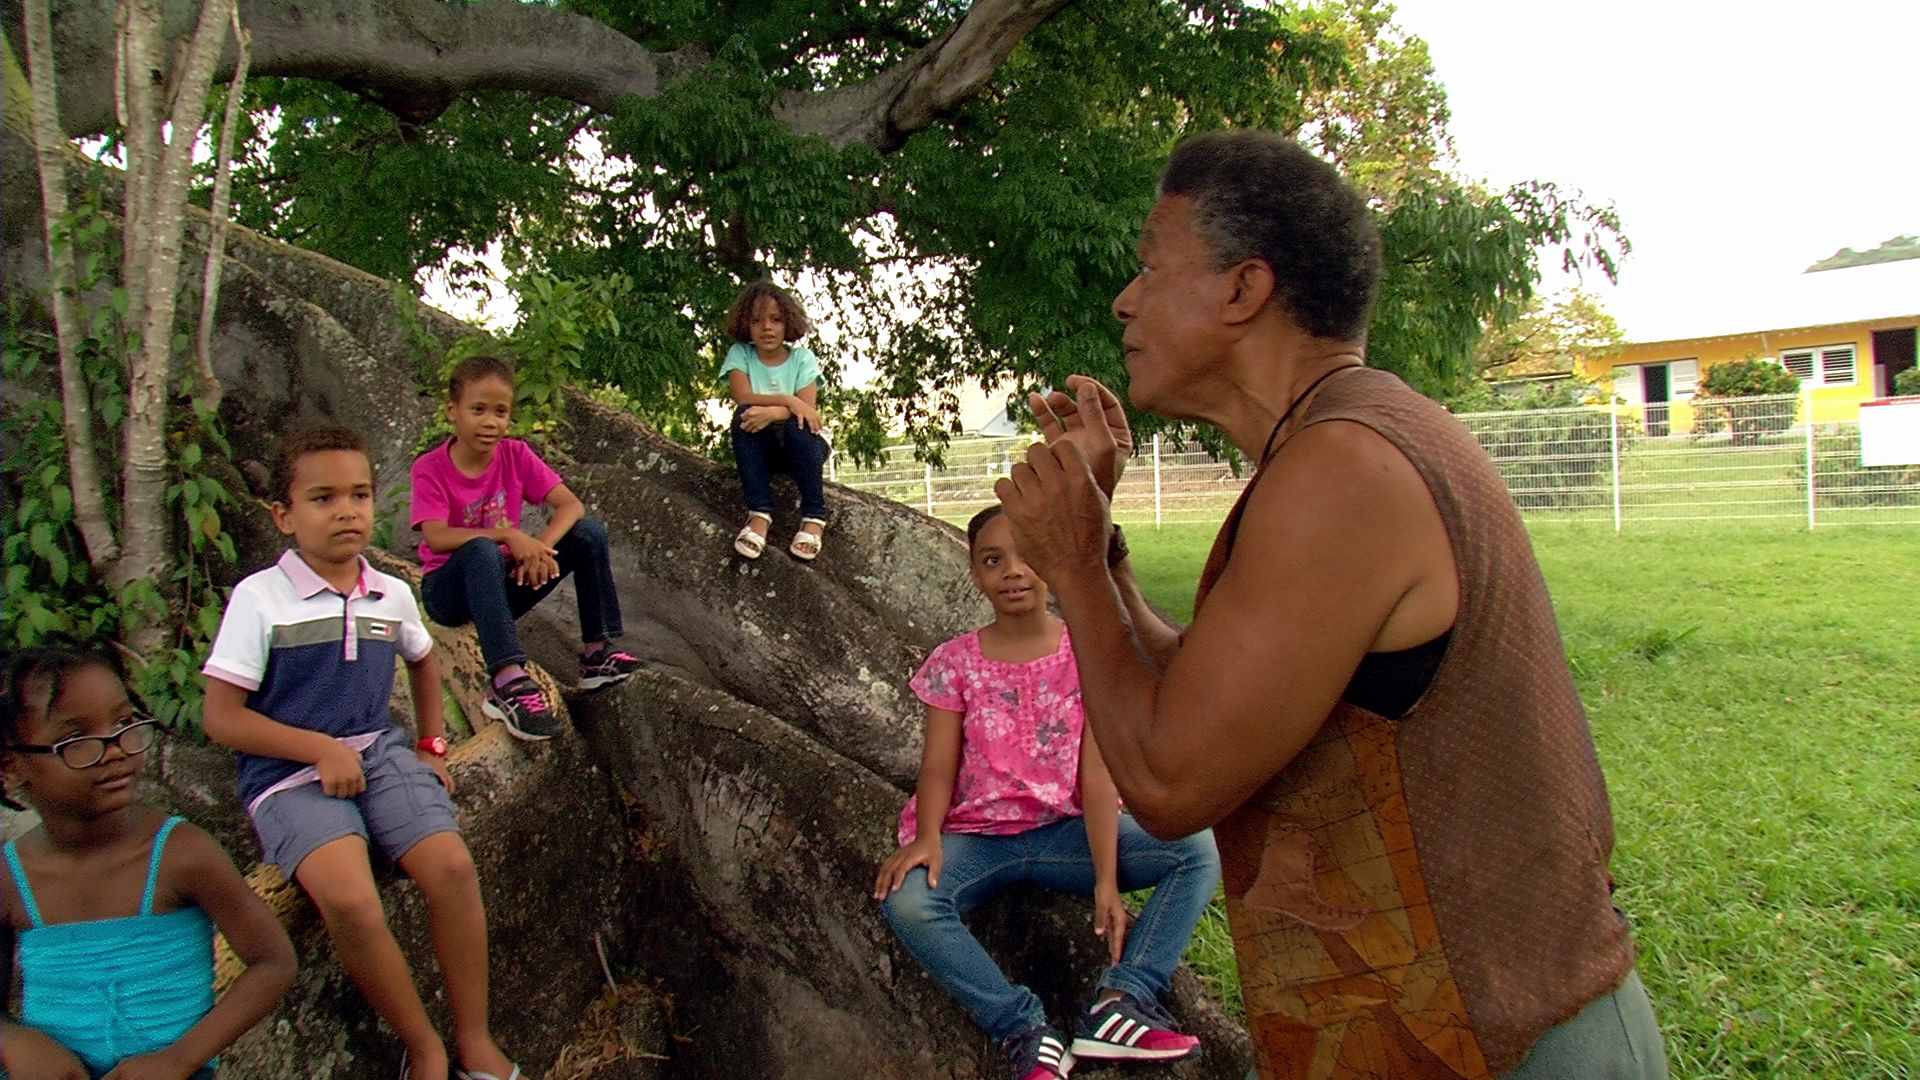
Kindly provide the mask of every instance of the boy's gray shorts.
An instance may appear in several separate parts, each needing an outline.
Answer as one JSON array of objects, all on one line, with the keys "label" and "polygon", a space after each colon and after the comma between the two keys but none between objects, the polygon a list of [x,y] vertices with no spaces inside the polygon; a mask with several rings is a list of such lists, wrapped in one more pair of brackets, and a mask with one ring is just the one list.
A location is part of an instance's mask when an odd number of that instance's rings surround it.
[{"label": "boy's gray shorts", "polygon": [[451,799],[435,773],[416,756],[408,729],[395,726],[360,755],[366,786],[361,794],[347,799],[327,796],[318,781],[276,793],[259,806],[253,817],[265,860],[275,864],[291,879],[302,861],[321,845],[348,835],[358,835],[396,861],[427,837],[440,832],[459,832]]}]

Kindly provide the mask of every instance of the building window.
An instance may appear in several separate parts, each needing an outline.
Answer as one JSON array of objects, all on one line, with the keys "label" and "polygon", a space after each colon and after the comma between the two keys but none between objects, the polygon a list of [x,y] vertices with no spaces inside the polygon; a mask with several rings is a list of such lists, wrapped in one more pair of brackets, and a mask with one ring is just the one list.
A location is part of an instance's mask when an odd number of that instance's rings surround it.
[{"label": "building window", "polygon": [[1855,345],[1848,344],[1787,351],[1781,354],[1780,361],[1787,370],[1799,377],[1803,383],[1818,386],[1853,385],[1857,379]]}]

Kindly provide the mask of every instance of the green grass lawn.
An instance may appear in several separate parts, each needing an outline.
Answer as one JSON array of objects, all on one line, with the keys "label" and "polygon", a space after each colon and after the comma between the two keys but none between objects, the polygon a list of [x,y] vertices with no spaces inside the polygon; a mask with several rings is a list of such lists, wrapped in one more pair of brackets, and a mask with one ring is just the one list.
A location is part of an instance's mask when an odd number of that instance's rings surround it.
[{"label": "green grass lawn", "polygon": [[[1619,838],[1613,862],[1618,904],[1634,924],[1642,973],[1658,1009],[1675,1077],[1814,1077],[1844,1080],[1920,1078],[1920,528],[1845,528],[1816,532],[1720,525],[1616,536],[1608,529],[1556,526],[1534,533],[1610,785]],[[1193,586],[1213,537],[1210,525],[1129,529],[1135,562],[1149,597],[1182,620],[1190,615]],[[1198,934],[1188,956],[1234,1008],[1239,997],[1223,920],[1216,912]]]}]

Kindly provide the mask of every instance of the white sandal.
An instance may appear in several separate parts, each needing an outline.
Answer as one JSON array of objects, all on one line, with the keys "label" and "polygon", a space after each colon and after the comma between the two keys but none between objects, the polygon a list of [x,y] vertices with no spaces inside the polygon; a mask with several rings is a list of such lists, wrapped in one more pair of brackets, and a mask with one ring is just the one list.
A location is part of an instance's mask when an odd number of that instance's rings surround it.
[{"label": "white sandal", "polygon": [[769,529],[772,522],[771,514],[750,511],[748,524],[741,529],[734,539],[733,546],[736,552],[743,557],[750,560],[760,558],[766,546],[766,536],[750,528],[753,518],[759,518],[767,522]]},{"label": "white sandal", "polygon": [[[803,561],[813,561],[818,555],[822,547],[822,534],[808,532],[803,528],[795,534],[789,548],[789,554]],[[826,522],[822,519],[802,518],[802,524],[817,524],[824,530]]]}]

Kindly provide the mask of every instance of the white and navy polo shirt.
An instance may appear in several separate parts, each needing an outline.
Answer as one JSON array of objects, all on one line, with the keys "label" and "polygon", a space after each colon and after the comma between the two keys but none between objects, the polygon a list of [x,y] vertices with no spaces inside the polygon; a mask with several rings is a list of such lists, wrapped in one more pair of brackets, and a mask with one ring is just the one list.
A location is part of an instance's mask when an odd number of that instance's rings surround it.
[{"label": "white and navy polo shirt", "polygon": [[[249,576],[235,586],[203,674],[248,689],[247,707],[279,723],[342,738],[381,732],[393,725],[389,709],[396,657],[415,662],[430,653],[433,644],[408,584],[376,570],[362,558],[359,582],[349,595],[335,590],[292,549],[273,566]],[[260,793],[309,765],[302,762],[240,753],[238,768],[239,796],[250,807]]]}]

